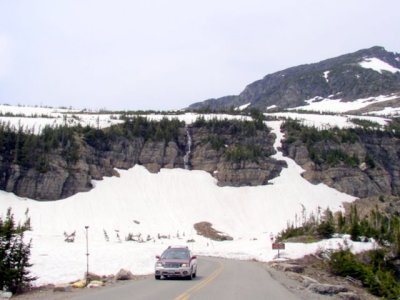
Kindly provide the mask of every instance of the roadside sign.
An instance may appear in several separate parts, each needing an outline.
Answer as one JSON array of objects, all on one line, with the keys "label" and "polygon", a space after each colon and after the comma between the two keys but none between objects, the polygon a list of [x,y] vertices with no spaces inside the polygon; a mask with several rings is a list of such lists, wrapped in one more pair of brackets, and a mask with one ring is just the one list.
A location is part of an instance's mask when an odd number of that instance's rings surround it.
[{"label": "roadside sign", "polygon": [[284,250],[285,248],[285,244],[283,243],[273,243],[272,245],[272,249],[275,250]]},{"label": "roadside sign", "polygon": [[278,258],[280,258],[280,250],[284,250],[285,248],[285,244],[283,243],[274,242],[276,243],[272,243],[272,249],[274,250],[278,250]]}]

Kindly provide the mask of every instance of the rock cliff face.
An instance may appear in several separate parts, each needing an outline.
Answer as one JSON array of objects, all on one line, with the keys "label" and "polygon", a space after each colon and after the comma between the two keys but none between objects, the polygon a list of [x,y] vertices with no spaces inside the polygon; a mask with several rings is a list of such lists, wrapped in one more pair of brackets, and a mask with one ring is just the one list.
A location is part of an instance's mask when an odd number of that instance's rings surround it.
[{"label": "rock cliff face", "polygon": [[[162,168],[184,168],[184,157],[187,152],[188,146],[187,130],[182,125],[178,130],[177,138],[168,141],[142,137],[128,138],[120,136],[113,136],[111,140],[87,143],[81,136],[75,135],[79,145],[77,161],[72,162],[68,161],[63,154],[62,149],[55,149],[47,155],[48,166],[45,171],[32,167],[24,167],[9,160],[0,155],[0,189],[14,193],[19,196],[40,200],[56,200],[68,197],[79,192],[89,191],[92,187],[91,180],[100,180],[105,176],[119,176],[115,168],[126,169],[131,168],[137,164],[143,165],[151,172],[156,173]],[[205,126],[196,126],[188,129],[192,139],[192,147],[189,157],[189,169],[205,170],[215,177],[221,186],[227,185],[236,186],[265,184],[271,179],[278,175],[286,163],[270,158],[270,154],[274,154],[273,143],[275,136],[266,130],[256,130],[252,136],[247,136],[243,133],[224,132],[222,127],[219,141],[223,140],[225,144],[218,148],[210,142],[210,129]],[[232,160],[226,154],[227,149],[238,147],[250,143],[257,143],[261,152],[255,159],[246,159]]]},{"label": "rock cliff face", "polygon": [[195,110],[208,108],[214,110],[236,107],[249,103],[248,109],[255,108],[265,111],[269,107],[274,106],[281,109],[301,106],[306,104],[305,100],[317,97],[333,99],[340,99],[344,101],[351,101],[356,99],[372,97],[380,95],[387,95],[400,92],[400,72],[378,71],[364,67],[360,63],[369,59],[377,59],[381,63],[391,66],[393,70],[400,69],[400,55],[389,52],[381,47],[373,47],[326,60],[317,63],[297,66],[268,75],[263,78],[248,85],[239,95],[207,100],[190,105],[189,109]]},{"label": "rock cliff face", "polygon": [[[223,186],[242,186],[246,185],[253,186],[267,184],[269,180],[279,175],[282,168],[286,166],[285,162],[268,157],[276,152],[272,146],[276,137],[274,134],[263,131],[258,131],[256,135],[250,137],[236,136],[228,134],[222,134],[218,137],[224,141],[224,145],[219,149],[213,148],[212,144],[202,142],[208,139],[210,132],[204,128],[192,128],[193,142],[191,165],[193,169],[204,170],[212,174],[218,181],[218,185]],[[242,143],[258,145],[262,150],[264,154],[255,160],[230,161],[224,154],[225,149]]]},{"label": "rock cliff face", "polygon": [[[400,139],[389,132],[370,130],[341,130],[336,133],[334,129],[329,137],[320,133],[319,137],[310,132],[306,133],[296,130],[285,128],[287,138],[282,145],[283,153],[293,159],[306,170],[302,176],[314,184],[322,182],[335,189],[361,198],[382,195],[400,195]],[[309,142],[312,135],[313,143]],[[312,131],[316,129],[308,129]]]}]

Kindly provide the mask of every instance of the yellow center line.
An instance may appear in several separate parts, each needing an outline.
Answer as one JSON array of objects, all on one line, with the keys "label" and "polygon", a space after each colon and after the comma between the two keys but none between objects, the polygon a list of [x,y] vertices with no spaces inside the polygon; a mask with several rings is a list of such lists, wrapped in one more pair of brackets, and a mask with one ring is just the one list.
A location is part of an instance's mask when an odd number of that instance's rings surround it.
[{"label": "yellow center line", "polygon": [[190,298],[190,295],[198,291],[206,286],[212,282],[215,278],[219,276],[219,275],[222,271],[224,267],[222,263],[218,262],[219,263],[219,267],[214,272],[204,279],[197,284],[193,286],[175,298],[174,300],[186,300]]}]

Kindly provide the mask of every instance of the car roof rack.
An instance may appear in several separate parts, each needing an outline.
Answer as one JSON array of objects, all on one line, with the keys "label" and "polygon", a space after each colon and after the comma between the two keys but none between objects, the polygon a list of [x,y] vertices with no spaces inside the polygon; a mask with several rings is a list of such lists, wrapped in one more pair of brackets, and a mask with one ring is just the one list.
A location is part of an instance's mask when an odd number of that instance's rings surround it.
[{"label": "car roof rack", "polygon": [[189,249],[188,246],[182,245],[172,245],[168,246],[168,249],[173,248],[180,248]]}]

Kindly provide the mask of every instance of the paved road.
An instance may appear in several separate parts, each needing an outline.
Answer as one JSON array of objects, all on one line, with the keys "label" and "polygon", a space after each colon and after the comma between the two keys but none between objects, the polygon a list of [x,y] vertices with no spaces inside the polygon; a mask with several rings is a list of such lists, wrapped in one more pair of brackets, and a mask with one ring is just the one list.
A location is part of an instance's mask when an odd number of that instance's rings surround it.
[{"label": "paved road", "polygon": [[198,258],[198,267],[197,278],[193,280],[179,280],[175,279],[161,280],[156,280],[152,277],[147,279],[129,282],[121,285],[117,285],[106,288],[91,290],[72,298],[76,300],[121,300],[144,299],[148,300],[163,299],[179,300],[196,299],[217,299],[221,300],[226,299],[274,299],[297,300],[301,299],[293,294],[272,278],[263,266],[259,263],[246,261],[241,261],[213,258],[202,258]]}]

